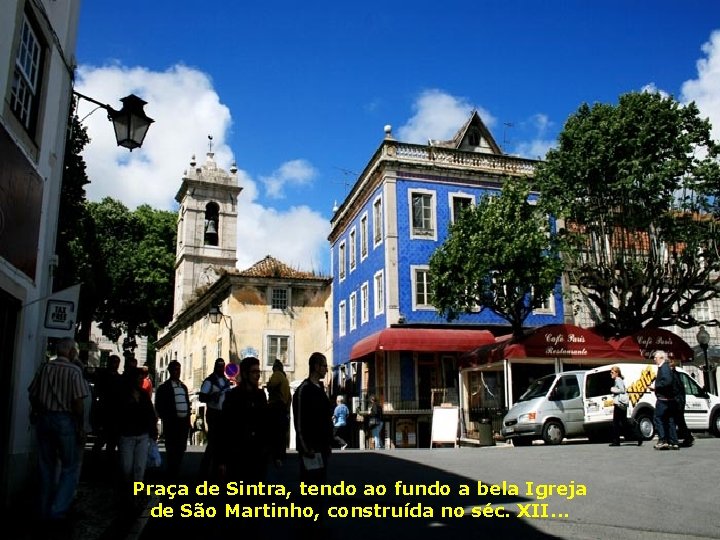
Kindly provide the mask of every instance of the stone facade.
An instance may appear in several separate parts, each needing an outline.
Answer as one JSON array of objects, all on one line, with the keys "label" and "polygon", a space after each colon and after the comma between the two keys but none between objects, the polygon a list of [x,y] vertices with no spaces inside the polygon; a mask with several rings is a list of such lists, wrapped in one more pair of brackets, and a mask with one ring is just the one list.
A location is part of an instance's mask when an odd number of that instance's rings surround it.
[{"label": "stone facade", "polygon": [[[247,269],[239,271],[235,268],[237,248],[237,199],[242,189],[238,184],[236,166],[232,166],[229,173],[219,168],[209,151],[205,164],[199,167],[194,158],[184,175],[176,199],[179,203],[174,310],[173,321],[158,337],[156,363],[157,385],[167,378],[167,365],[172,360],[178,360],[182,367],[181,377],[193,395],[198,392],[203,379],[210,373],[215,359],[221,357],[230,363],[238,363],[243,357],[252,355],[260,359],[264,370],[261,383],[269,379],[273,362],[277,357],[283,361],[290,382],[303,380],[308,374],[307,359],[313,351],[323,352],[332,361],[331,329],[332,325],[330,278],[296,270],[269,256]],[[215,312],[216,323],[211,320],[210,310]]]}]

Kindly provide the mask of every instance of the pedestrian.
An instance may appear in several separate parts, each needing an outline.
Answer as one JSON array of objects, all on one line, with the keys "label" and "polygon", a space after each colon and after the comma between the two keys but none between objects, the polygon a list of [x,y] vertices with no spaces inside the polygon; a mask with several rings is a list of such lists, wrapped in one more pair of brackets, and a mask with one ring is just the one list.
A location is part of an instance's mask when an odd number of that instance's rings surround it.
[{"label": "pedestrian", "polygon": [[128,372],[138,367],[138,361],[136,357],[131,352],[126,352],[124,356],[125,356],[124,366],[123,373]]},{"label": "pedestrian", "polygon": [[309,375],[300,385],[294,394],[292,402],[294,425],[296,432],[296,447],[299,454],[301,480],[309,483],[318,484],[326,481],[328,461],[330,454],[333,437],[332,414],[332,406],[323,386],[323,382],[328,370],[327,359],[322,353],[314,352],[309,356]]},{"label": "pedestrian", "polygon": [[682,439],[681,447],[691,447],[694,443],[694,438],[687,425],[685,418],[686,394],[685,387],[683,382],[681,373],[676,370],[676,362],[674,358],[670,358],[669,360],[672,371],[676,405],[675,414],[675,421],[678,440]]},{"label": "pedestrian", "polygon": [[653,447],[657,450],[679,450],[675,421],[677,406],[672,371],[665,351],[658,350],[654,352],[653,356],[657,369],[654,390],[656,397],[655,416],[654,421],[656,430],[658,434],[658,443]]},{"label": "pedestrian", "polygon": [[40,493],[39,513],[42,520],[64,520],[72,504],[79,480],[80,452],[85,443],[84,418],[84,402],[88,392],[82,371],[74,362],[78,354],[74,339],[68,337],[60,340],[56,347],[57,357],[41,365],[28,389],[32,410],[31,420],[35,425],[37,435],[40,479],[39,485]]},{"label": "pedestrian", "polygon": [[144,481],[150,442],[157,440],[157,417],[150,397],[143,388],[144,372],[141,368],[128,368],[123,374],[126,384],[121,404],[123,413],[121,417],[119,429],[120,436],[119,445],[119,451],[122,477],[123,481],[121,499],[127,509],[132,509],[132,483]]},{"label": "pedestrian", "polygon": [[150,375],[148,366],[144,365],[140,368],[143,374],[142,387],[143,391],[147,393],[151,400],[153,396],[153,384]]},{"label": "pedestrian", "polygon": [[[83,399],[83,431],[87,434],[93,432],[91,420],[91,415],[94,397],[93,394],[92,389],[87,379],[85,367],[79,355],[76,355],[73,359],[73,363],[80,369],[83,374],[83,383],[85,387],[84,391],[86,395]],[[85,440],[78,441],[79,445],[79,460],[77,473],[79,481],[83,467],[84,457]]]},{"label": "pedestrian", "polygon": [[382,406],[377,399],[375,395],[371,395],[370,399],[370,403],[368,423],[374,443],[374,449],[382,449],[384,445],[382,444],[381,433],[383,426],[383,411]]},{"label": "pedestrian", "polygon": [[349,410],[344,402],[345,400],[343,395],[338,395],[336,398],[336,406],[333,412],[332,421],[333,419],[333,437],[335,442],[341,450],[345,450],[348,446],[347,439],[348,438],[347,434]]},{"label": "pedestrian", "polygon": [[223,358],[216,358],[214,365],[213,372],[205,378],[200,388],[199,397],[200,402],[205,403],[205,421],[207,440],[207,444],[200,467],[200,476],[213,478],[216,474],[218,462],[217,455],[216,431],[219,430],[224,399],[226,394],[231,388],[231,384],[225,374],[225,362]]},{"label": "pedestrian", "polygon": [[273,372],[267,384],[269,415],[271,426],[270,434],[271,442],[271,452],[276,466],[281,466],[285,459],[289,433],[289,423],[291,400],[291,394],[288,380],[284,370],[283,363],[277,358],[272,367]]},{"label": "pedestrian", "polygon": [[121,360],[118,355],[109,355],[107,363],[107,367],[103,370],[98,378],[96,389],[98,401],[100,430],[92,451],[97,455],[105,446],[108,470],[116,470],[117,466],[116,459],[116,453],[119,443],[119,436],[118,429],[121,412],[120,402],[124,387],[123,376],[118,372]]},{"label": "pedestrian", "polygon": [[221,419],[221,430],[218,438],[219,444],[219,471],[222,477],[226,477],[230,480],[256,483],[265,480],[269,453],[268,422],[268,406],[265,392],[258,387],[261,373],[260,362],[256,357],[247,356],[240,363],[240,382],[225,395]]},{"label": "pedestrian", "polygon": [[158,415],[161,419],[166,451],[167,474],[170,480],[177,479],[184,454],[187,448],[188,434],[190,427],[190,404],[187,386],[180,380],[181,372],[181,366],[178,361],[174,360],[168,364],[169,379],[159,386],[156,392],[156,408]]},{"label": "pedestrian", "polygon": [[[613,395],[613,410],[612,441],[610,446],[620,446],[620,436],[629,430],[627,418],[627,412],[629,405],[629,399],[623,377],[619,366],[612,366],[610,370],[610,375],[614,383],[610,390]],[[638,436],[638,446],[641,446],[643,442],[642,436]]]}]

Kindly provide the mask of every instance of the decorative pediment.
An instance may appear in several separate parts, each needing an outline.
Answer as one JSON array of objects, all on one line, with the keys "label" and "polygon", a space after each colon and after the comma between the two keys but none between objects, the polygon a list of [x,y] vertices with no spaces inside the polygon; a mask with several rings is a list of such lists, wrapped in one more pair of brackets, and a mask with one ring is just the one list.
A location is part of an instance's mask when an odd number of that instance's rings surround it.
[{"label": "decorative pediment", "polygon": [[476,109],[471,114],[468,120],[458,131],[452,139],[445,141],[429,141],[434,146],[457,149],[460,150],[491,154],[502,155],[503,153],[490,132],[478,114]]}]

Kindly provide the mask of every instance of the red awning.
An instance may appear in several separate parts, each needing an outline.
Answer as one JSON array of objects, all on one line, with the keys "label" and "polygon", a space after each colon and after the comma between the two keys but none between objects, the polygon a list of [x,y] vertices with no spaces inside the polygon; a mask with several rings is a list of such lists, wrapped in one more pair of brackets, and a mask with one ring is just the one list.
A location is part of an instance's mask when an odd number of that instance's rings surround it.
[{"label": "red awning", "polygon": [[462,360],[467,364],[481,364],[505,359],[538,358],[618,358],[618,350],[600,336],[589,330],[574,325],[559,324],[545,326],[534,329],[519,341],[514,341],[505,336],[493,344],[481,347],[464,356]]},{"label": "red awning", "polygon": [[679,336],[667,330],[660,328],[645,328],[630,336],[610,341],[618,352],[618,355],[623,358],[633,358],[637,359],[648,358],[653,351],[660,350],[667,352],[668,356],[682,362],[692,361],[694,357],[693,349]]},{"label": "red awning", "polygon": [[353,346],[350,355],[352,361],[376,351],[410,351],[433,352],[466,352],[485,344],[494,343],[495,339],[492,333],[486,330],[451,329],[397,328],[386,328],[359,341]]}]

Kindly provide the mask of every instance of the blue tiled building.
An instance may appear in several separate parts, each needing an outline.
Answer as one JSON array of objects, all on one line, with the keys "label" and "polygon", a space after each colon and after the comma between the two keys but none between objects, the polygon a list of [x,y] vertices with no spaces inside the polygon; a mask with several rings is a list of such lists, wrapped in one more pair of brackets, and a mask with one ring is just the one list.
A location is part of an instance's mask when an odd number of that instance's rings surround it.
[{"label": "blue tiled building", "polygon": [[[335,379],[345,393],[358,398],[354,405],[364,408],[364,398],[371,393],[379,395],[385,407],[387,441],[398,446],[429,445],[430,416],[433,406],[442,403],[458,403],[458,359],[461,354],[509,332],[506,322],[488,310],[464,315],[449,324],[433,307],[428,266],[431,255],[444,241],[450,224],[464,206],[476,204],[485,194],[500,193],[502,179],[507,176],[532,177],[537,162],[503,154],[477,113],[473,113],[451,141],[431,141],[426,145],[408,144],[395,140],[388,125],[385,137],[345,200],[334,214],[329,239],[332,251],[333,296],[333,350]],[[548,299],[545,309],[533,313],[525,322],[529,327],[563,322],[563,306],[559,286],[555,295]]]}]

